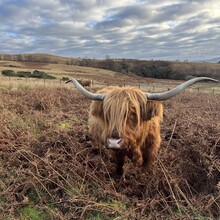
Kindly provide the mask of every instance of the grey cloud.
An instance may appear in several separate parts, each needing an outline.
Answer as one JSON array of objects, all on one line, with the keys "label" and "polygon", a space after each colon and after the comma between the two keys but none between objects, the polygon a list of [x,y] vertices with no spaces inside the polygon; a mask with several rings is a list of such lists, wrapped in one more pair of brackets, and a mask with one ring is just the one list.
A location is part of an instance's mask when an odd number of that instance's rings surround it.
[{"label": "grey cloud", "polygon": [[133,6],[122,7],[115,9],[112,10],[113,16],[108,19],[115,19],[113,18],[122,19],[128,18],[131,19],[148,19],[151,15],[151,10],[146,6],[148,5],[139,5],[141,4]]},{"label": "grey cloud", "polygon": [[156,13],[154,17],[152,17],[151,22],[162,22],[166,21],[179,19],[183,16],[187,16],[196,12],[196,6],[198,5],[193,5],[193,8],[191,4],[189,4],[186,2],[187,3],[182,3],[170,5],[158,8],[157,9],[155,13]]},{"label": "grey cloud", "polygon": [[166,1],[153,0],[147,1],[136,1],[122,0],[121,2],[114,0],[68,0],[64,1],[58,0],[34,0],[4,1],[0,0],[0,53],[17,53],[40,52],[51,53],[64,56],[77,57],[104,58],[106,54],[115,57],[149,59],[196,59],[196,57],[209,56],[216,55],[220,46],[220,14],[216,11],[220,6],[220,2],[215,0],[197,1],[188,1],[184,0]]}]

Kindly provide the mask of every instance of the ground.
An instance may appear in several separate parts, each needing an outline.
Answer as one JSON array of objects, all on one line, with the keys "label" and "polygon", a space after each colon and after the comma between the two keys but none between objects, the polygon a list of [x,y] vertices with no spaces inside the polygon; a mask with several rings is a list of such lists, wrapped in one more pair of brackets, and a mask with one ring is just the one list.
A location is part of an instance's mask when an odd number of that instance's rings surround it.
[{"label": "ground", "polygon": [[115,163],[110,151],[103,148],[99,148],[88,132],[87,121],[90,102],[83,97],[69,85],[49,87],[45,85],[30,88],[26,85],[15,88],[11,86],[0,86],[0,219],[34,219],[38,220],[55,219],[59,220],[82,219],[90,220],[95,219],[135,219],[139,220],[143,219],[217,219],[220,215],[220,134],[220,94],[211,94],[186,92],[164,103],[165,109],[162,127],[162,145],[158,157],[155,174],[144,173],[130,161],[126,161],[124,178],[118,179],[114,174]]}]

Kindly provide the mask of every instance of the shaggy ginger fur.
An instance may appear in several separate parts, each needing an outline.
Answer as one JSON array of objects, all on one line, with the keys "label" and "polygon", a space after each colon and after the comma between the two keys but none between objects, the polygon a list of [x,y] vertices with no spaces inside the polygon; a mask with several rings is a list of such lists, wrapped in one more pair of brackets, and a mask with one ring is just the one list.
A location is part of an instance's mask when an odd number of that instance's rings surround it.
[{"label": "shaggy ginger fur", "polygon": [[140,89],[131,87],[108,87],[98,92],[106,95],[104,101],[92,101],[89,117],[89,129],[94,139],[98,140],[99,143],[103,145],[107,145],[107,139],[113,137],[115,133],[120,134],[121,140],[121,149],[114,152],[117,160],[117,173],[122,175],[124,162],[127,155],[130,158],[139,166],[143,166],[150,170],[155,161],[157,153],[161,143],[160,130],[160,125],[163,115],[163,107],[161,103],[157,101],[148,101],[144,93]]}]

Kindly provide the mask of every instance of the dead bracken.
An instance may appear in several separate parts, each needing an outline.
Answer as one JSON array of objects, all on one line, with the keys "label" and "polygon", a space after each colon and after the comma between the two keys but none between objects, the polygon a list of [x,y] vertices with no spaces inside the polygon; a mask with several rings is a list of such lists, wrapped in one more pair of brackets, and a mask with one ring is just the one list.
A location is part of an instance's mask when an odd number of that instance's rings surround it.
[{"label": "dead bracken", "polygon": [[158,156],[155,175],[144,173],[129,160],[125,162],[123,178],[117,179],[114,175],[114,169],[115,163],[110,151],[99,147],[91,138],[88,132],[87,121],[90,102],[84,98],[75,90],[63,87],[49,88],[45,87],[20,90],[15,92],[9,89],[0,91],[0,219],[18,219],[23,217],[29,219],[34,215],[41,219],[194,219],[217,219],[220,214],[219,180],[220,176],[220,96],[216,94],[190,93],[184,93],[164,103],[164,118],[161,129],[162,139],[161,149]]}]

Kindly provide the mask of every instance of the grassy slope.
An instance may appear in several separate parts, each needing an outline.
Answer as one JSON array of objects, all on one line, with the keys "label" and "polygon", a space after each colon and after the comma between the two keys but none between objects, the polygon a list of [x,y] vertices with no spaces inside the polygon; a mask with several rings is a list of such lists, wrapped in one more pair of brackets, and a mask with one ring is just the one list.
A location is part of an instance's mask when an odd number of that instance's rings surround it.
[{"label": "grassy slope", "polygon": [[[63,77],[74,77],[78,79],[92,79],[95,86],[102,85],[131,85],[141,87],[143,90],[152,92],[155,91],[165,91],[181,83],[180,81],[170,80],[163,80],[141,77],[134,75],[127,75],[123,74],[102,69],[93,68],[62,64],[53,64],[30,62],[8,61],[0,61],[0,70],[10,69],[16,71],[31,71],[38,70],[46,72],[58,78],[55,81],[47,80],[47,85],[60,85],[60,79]],[[0,83],[9,85],[18,86],[22,84],[21,81],[25,85],[30,84],[30,83],[34,85],[45,84],[45,80],[29,79],[28,80],[19,78],[18,77],[19,81],[13,78],[10,79],[6,77],[0,75]],[[198,91],[198,89],[211,93],[214,89],[215,93],[220,92],[219,85],[214,83],[204,84],[199,83],[189,88]],[[176,68],[179,68],[178,64]]]},{"label": "grassy slope", "polygon": [[[125,81],[130,79],[130,77],[126,75],[106,70],[87,67],[76,66],[63,64],[50,64],[42,63],[30,62],[8,61],[0,61],[0,72],[1,70],[10,69],[16,71],[26,71],[41,70],[52,74],[58,77],[59,78],[65,77],[69,77],[73,76],[78,78],[82,78],[91,79],[99,81],[108,81],[109,77],[113,79],[113,81]],[[136,77],[137,79],[140,77]]]},{"label": "grassy slope", "polygon": [[[174,61],[170,63],[172,67],[173,71],[177,72],[178,73],[183,73],[185,76],[192,75],[194,76],[204,74],[208,76],[215,77],[220,80],[220,64],[210,63],[204,63],[184,62],[178,62]],[[50,63],[65,64],[70,63],[75,61],[76,62],[83,59],[79,58],[71,58],[63,57],[47,54],[28,54],[12,55],[8,55],[0,54],[0,60],[6,60],[17,61],[15,60],[29,61],[45,63]],[[144,64],[145,62],[149,64],[156,62],[154,61],[139,61],[141,62],[140,63]],[[131,62],[132,64],[132,60],[127,60],[127,62]],[[95,60],[91,62],[96,62],[96,60]],[[138,60],[134,62],[139,62]]]}]

